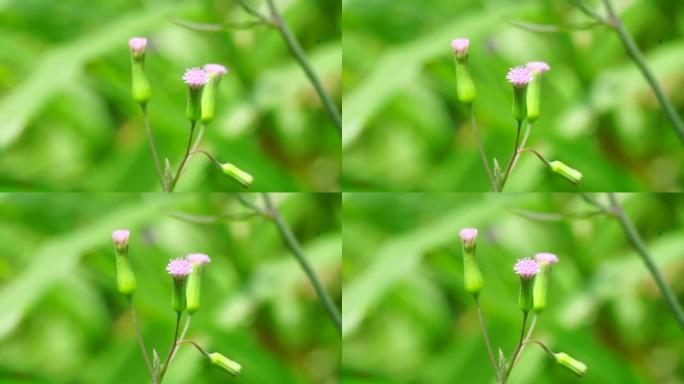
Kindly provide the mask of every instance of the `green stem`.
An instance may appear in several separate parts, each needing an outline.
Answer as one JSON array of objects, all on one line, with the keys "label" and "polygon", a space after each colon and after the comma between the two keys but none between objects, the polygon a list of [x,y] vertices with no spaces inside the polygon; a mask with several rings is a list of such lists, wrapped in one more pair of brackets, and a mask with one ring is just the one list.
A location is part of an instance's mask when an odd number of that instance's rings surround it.
[{"label": "green stem", "polygon": [[[525,135],[524,133],[523,138],[520,144],[520,148],[525,148],[530,132],[532,128],[532,123],[528,122],[526,126]],[[511,168],[512,171],[513,169],[517,163],[520,157],[520,150],[517,155],[515,157],[513,161]]]},{"label": "green stem", "polygon": [[493,351],[487,330],[480,304],[478,295],[474,295],[474,299],[478,315],[479,321],[483,336],[489,358],[495,373],[497,383],[500,383],[499,370],[497,367],[496,361],[494,357]]},{"label": "green stem", "polygon": [[177,170],[176,171],[175,175],[172,180],[170,186],[169,184],[168,192],[173,192],[179,179],[181,174],[190,155],[192,148],[193,137],[196,124],[196,122],[192,120],[189,137],[185,153]]},{"label": "green stem", "polygon": [[209,353],[200,346],[195,342],[191,340],[185,340],[181,339],[177,344],[179,345],[184,343],[188,343],[191,344],[200,352],[206,357],[209,358]]},{"label": "green stem", "polygon": [[521,145],[521,149],[518,150],[518,156],[519,156],[524,152],[529,152],[535,154],[547,167],[551,167],[551,163],[547,160],[537,151],[531,148],[523,148]]},{"label": "green stem", "polygon": [[555,354],[544,344],[541,341],[537,340],[527,340],[523,343],[526,344],[531,343],[535,343],[537,344],[544,349],[544,351],[548,353],[551,357],[555,358]]},{"label": "green stem", "polygon": [[505,373],[503,380],[504,384],[508,380],[522,347],[523,342],[525,334],[525,328],[528,315],[528,312],[523,312],[523,316],[522,327],[519,341],[515,351],[511,359],[508,367]]},{"label": "green stem", "polygon": [[614,194],[608,193],[609,197],[614,214],[618,219],[632,247],[636,250],[639,255],[654,279],[661,293],[673,314],[682,331],[684,331],[684,312],[676,297],[667,285],[663,276],[646,247],[643,240],[632,222],[626,214],[618,202]]},{"label": "green stem", "polygon": [[197,153],[203,154],[208,157],[211,162],[218,168],[220,169],[221,167],[221,163],[212,155],[208,152],[204,150],[195,150],[191,152],[190,151],[190,155],[199,154]]},{"label": "green stem", "polygon": [[[192,316],[191,314],[187,314],[185,324],[181,333],[179,337],[179,340],[184,340],[188,330],[191,322]],[[171,356],[169,360],[169,364],[172,362],[179,348],[179,346],[177,342],[176,345],[172,352]]]},{"label": "green stem", "polygon": [[504,188],[506,182],[512,168],[513,161],[518,153],[520,138],[522,120],[517,120],[517,126],[515,142],[514,150],[510,161],[509,161],[507,166],[499,188],[499,192],[502,192]]},{"label": "green stem", "polygon": [[328,315],[340,334],[342,331],[342,326],[339,312],[328,294],[324,289],[318,277],[304,255],[299,243],[288,224],[283,219],[271,201],[270,196],[266,193],[261,193],[265,203],[267,212],[276,225],[285,245],[295,257],[304,271],[314,288],[322,304]]},{"label": "green stem", "polygon": [[488,160],[481,138],[479,131],[477,127],[472,105],[471,103],[469,109],[471,121],[471,126],[479,148],[480,155],[483,165],[485,168],[490,185],[493,191],[497,193],[497,187],[493,176],[491,172],[491,168],[489,164]]},{"label": "green stem", "polygon": [[174,334],[173,342],[166,359],[161,372],[159,376],[158,382],[161,383],[165,374],[170,363],[171,357],[177,345],[179,330],[180,321],[182,312],[177,312],[176,323],[175,327]]},{"label": "green stem", "polygon": [[525,345],[529,340],[536,326],[538,316],[537,314],[533,314],[532,320],[531,324],[522,344],[520,354],[518,358],[518,361],[525,347]]},{"label": "green stem", "polygon": [[311,82],[316,91],[328,114],[337,129],[338,133],[342,134],[342,126],[340,114],[331,97],[323,86],[318,76],[307,59],[299,42],[293,34],[284,20],[276,6],[274,0],[267,0],[273,21],[276,27],[280,32],[290,52],[297,61]]},{"label": "green stem", "polygon": [[153,384],[156,383],[156,379],[154,376],[153,370],[149,358],[144,342],[137,318],[135,310],[132,299],[132,296],[129,296],[128,299],[132,319],[136,334],[137,339],[142,353],[144,358],[145,364],[149,375],[152,380]]},{"label": "green stem", "polygon": [[647,64],[643,55],[639,49],[633,38],[624,26],[614,10],[610,0],[603,0],[607,11],[609,15],[611,25],[616,30],[625,49],[628,55],[635,63],[651,87],[670,122],[672,127],[682,143],[684,145],[684,125],[678,115],[674,107],[666,96],[665,93]]},{"label": "green stem", "polygon": [[203,137],[205,129],[205,125],[204,123],[200,123],[199,129],[196,137],[192,145],[192,147],[190,151],[190,158],[192,157],[193,153],[198,152],[198,148],[201,141]]},{"label": "green stem", "polygon": [[161,166],[156,145],[151,128],[147,111],[147,105],[142,103],[141,107],[143,114],[146,133],[151,152],[154,162],[157,173],[161,184],[162,190],[166,192],[167,188]]}]

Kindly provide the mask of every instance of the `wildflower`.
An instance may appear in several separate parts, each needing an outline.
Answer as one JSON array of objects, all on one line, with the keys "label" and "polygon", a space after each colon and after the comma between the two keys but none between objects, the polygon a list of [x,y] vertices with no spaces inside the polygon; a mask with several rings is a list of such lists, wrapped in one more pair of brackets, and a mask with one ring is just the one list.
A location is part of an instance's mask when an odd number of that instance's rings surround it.
[{"label": "wildflower", "polygon": [[203,87],[208,81],[207,73],[203,70],[199,68],[191,68],[186,70],[183,76],[183,80],[188,86],[189,91],[186,112],[187,118],[194,124],[201,116],[201,101],[200,99]]},{"label": "wildflower", "polygon": [[509,82],[514,86],[514,99],[512,112],[515,119],[520,123],[527,117],[526,93],[528,84],[532,81],[532,76],[530,70],[524,67],[514,67],[509,70],[506,77]]},{"label": "wildflower", "polygon": [[177,258],[170,261],[165,269],[173,276],[172,304],[172,308],[179,313],[183,311],[186,307],[185,289],[187,280],[187,276],[192,272],[192,265],[186,259]]},{"label": "wildflower", "polygon": [[204,67],[204,71],[206,72],[208,80],[202,93],[201,102],[201,121],[208,124],[214,117],[216,96],[221,77],[228,72],[227,68],[225,66],[218,64],[206,64]]},{"label": "wildflower", "polygon": [[533,310],[538,313],[543,311],[546,308],[547,288],[552,265],[558,262],[558,258],[555,254],[547,253],[537,253],[534,258],[540,266],[540,271],[535,279],[533,287]]},{"label": "wildflower", "polygon": [[469,39],[465,38],[459,38],[452,40],[451,45],[455,55],[456,61],[456,73],[457,97],[460,102],[467,105],[471,105],[476,97],[476,90],[472,79],[467,68],[467,59],[468,55]]},{"label": "wildflower", "polygon": [[519,275],[521,284],[520,287],[519,306],[522,311],[526,313],[533,308],[532,285],[535,276],[539,272],[540,268],[539,264],[535,260],[528,258],[524,258],[518,260],[514,266],[515,273]]},{"label": "wildflower", "polygon": [[147,39],[144,37],[133,37],[127,42],[131,51],[132,95],[133,99],[142,106],[144,107],[151,98],[151,92],[150,85],[144,70],[145,49],[147,45]]},{"label": "wildflower", "polygon": [[186,309],[187,313],[192,314],[198,311],[200,306],[201,280],[204,266],[212,261],[210,257],[204,254],[194,253],[196,254],[190,254],[186,256],[186,260],[192,265],[192,271],[187,279],[186,296],[187,307]]},{"label": "wildflower", "polygon": [[527,91],[527,119],[531,124],[540,116],[540,97],[542,78],[544,73],[550,70],[550,66],[546,63],[541,61],[534,61],[526,63],[526,67],[530,72],[532,76],[532,80],[529,85]]},{"label": "wildflower", "polygon": [[238,376],[242,368],[240,364],[232,360],[217,352],[208,354],[208,356],[212,364],[213,364],[227,371],[234,376]]},{"label": "wildflower", "polygon": [[479,294],[483,287],[483,279],[475,258],[476,242],[477,234],[478,232],[476,228],[465,228],[460,231],[459,235],[461,239],[462,243],[464,267],[464,282],[466,290],[467,291],[475,296]]},{"label": "wildflower", "polygon": [[549,163],[551,171],[561,176],[572,183],[576,185],[581,181],[583,176],[581,172],[577,170],[572,168],[560,161],[553,161]]},{"label": "wildflower", "polygon": [[128,259],[128,242],[130,234],[130,230],[117,230],[112,233],[112,238],[115,248],[117,275],[117,287],[119,292],[127,296],[131,296],[136,288],[136,279]]},{"label": "wildflower", "polygon": [[557,363],[565,367],[571,371],[579,377],[583,377],[586,372],[588,368],[587,365],[573,358],[565,353],[561,352],[562,353],[553,353],[554,357]]},{"label": "wildflower", "polygon": [[245,188],[250,186],[254,179],[254,177],[248,173],[240,169],[232,163],[224,163],[220,165],[220,166],[223,173],[228,176],[232,178],[241,184]]}]

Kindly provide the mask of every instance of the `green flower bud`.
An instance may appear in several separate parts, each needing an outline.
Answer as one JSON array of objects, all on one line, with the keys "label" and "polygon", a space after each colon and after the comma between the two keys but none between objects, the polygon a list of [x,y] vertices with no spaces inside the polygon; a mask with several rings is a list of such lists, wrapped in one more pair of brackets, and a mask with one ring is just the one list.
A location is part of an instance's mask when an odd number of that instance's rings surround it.
[{"label": "green flower bud", "polygon": [[186,260],[192,264],[192,271],[189,276],[187,281],[186,294],[187,307],[186,310],[188,314],[194,314],[199,310],[200,306],[201,282],[204,266],[205,265],[210,262],[209,256],[202,254],[191,254],[186,256]]},{"label": "green flower bud", "polygon": [[507,79],[513,86],[514,92],[514,96],[512,112],[513,117],[519,122],[522,122],[527,116],[527,91],[528,85],[532,79],[532,76],[530,70],[524,67],[516,67],[510,69],[507,75]]},{"label": "green flower bud", "polygon": [[483,279],[475,258],[476,245],[477,229],[473,228],[465,228],[460,231],[459,235],[462,241],[464,268],[464,283],[466,291],[474,295],[478,295],[481,291],[483,287]]},{"label": "green flower bud", "polygon": [[117,287],[119,292],[127,296],[131,296],[136,288],[136,279],[128,259],[128,242],[130,231],[126,230],[117,230],[112,233],[112,238],[114,242],[115,246],[117,277]]},{"label": "green flower bud", "polygon": [[565,353],[555,353],[554,357],[557,363],[565,367],[571,371],[579,377],[583,377],[588,369],[587,365],[573,358]]},{"label": "green flower bud", "polygon": [[535,260],[540,264],[540,271],[535,278],[533,288],[533,301],[534,303],[533,310],[538,313],[542,312],[547,307],[547,297],[548,283],[552,265],[559,261],[556,255],[548,253],[539,253],[535,255]]},{"label": "green flower bud", "polygon": [[147,39],[143,37],[134,37],[129,40],[129,45],[131,52],[132,84],[132,96],[135,101],[144,106],[151,98],[151,92],[150,85],[145,73],[144,69],[145,51],[147,43]]},{"label": "green flower bud", "polygon": [[246,188],[250,186],[254,179],[252,175],[240,169],[236,166],[231,163],[225,163],[221,165],[221,169],[224,174],[232,178],[238,182],[244,187]]},{"label": "green flower bud", "polygon": [[223,65],[215,64],[208,64],[204,66],[204,70],[207,74],[208,80],[201,95],[201,122],[208,123],[213,120],[215,113],[215,106],[218,87],[222,76],[227,73],[227,69]]},{"label": "green flower bud", "polygon": [[576,185],[580,182],[583,176],[581,172],[570,167],[560,161],[553,161],[548,164],[553,172],[563,177],[567,180]]},{"label": "green flower bud", "polygon": [[532,289],[534,280],[540,269],[539,265],[535,260],[528,258],[524,258],[518,260],[514,266],[514,270],[520,277],[520,289],[518,305],[521,310],[526,313],[530,311],[533,307],[533,294]]},{"label": "green flower bud", "polygon": [[204,70],[197,68],[191,68],[186,70],[183,77],[184,82],[188,85],[188,98],[186,108],[186,117],[193,123],[199,120],[201,116],[201,97],[203,89],[208,80],[208,76]]},{"label": "green flower bud", "polygon": [[192,265],[187,260],[178,258],[170,261],[165,269],[173,276],[173,282],[171,302],[172,307],[176,312],[180,313],[186,309],[186,291],[187,277],[192,271]]},{"label": "green flower bud", "polygon": [[525,66],[530,70],[532,77],[532,81],[529,83],[527,91],[527,119],[531,124],[540,116],[540,96],[543,73],[550,69],[549,65],[544,62],[530,62]]},{"label": "green flower bud", "polygon": [[476,97],[476,88],[467,68],[465,61],[462,63],[458,61],[456,63],[456,73],[457,93],[457,97],[460,102],[466,105],[472,104]]},{"label": "green flower bud", "polygon": [[227,371],[233,376],[238,376],[240,373],[242,368],[240,364],[230,359],[219,353],[215,352],[208,355],[208,356],[212,364],[213,364]]}]

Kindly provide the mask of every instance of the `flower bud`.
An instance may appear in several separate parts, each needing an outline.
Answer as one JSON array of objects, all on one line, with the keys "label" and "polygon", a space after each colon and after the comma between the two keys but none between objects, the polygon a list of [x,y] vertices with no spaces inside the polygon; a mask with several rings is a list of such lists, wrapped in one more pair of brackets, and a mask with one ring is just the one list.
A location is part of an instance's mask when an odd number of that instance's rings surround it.
[{"label": "flower bud", "polygon": [[227,69],[223,65],[215,64],[206,64],[203,69],[207,74],[208,81],[204,87],[201,98],[201,122],[208,123],[213,120],[215,113],[215,108],[216,96],[219,84],[222,76],[227,73]]},{"label": "flower bud", "polygon": [[208,354],[208,356],[212,364],[213,364],[227,371],[233,376],[238,376],[242,368],[240,364],[232,360],[217,352]]},{"label": "flower bud", "polygon": [[186,290],[187,276],[192,272],[192,266],[187,260],[178,258],[180,259],[174,259],[169,262],[166,268],[173,278],[173,283],[171,305],[174,310],[179,313],[186,309]]},{"label": "flower bud", "polygon": [[555,353],[554,357],[557,363],[565,367],[571,371],[579,377],[583,377],[588,369],[587,365],[573,358],[565,353]]},{"label": "flower bud", "polygon": [[119,292],[127,296],[132,295],[136,288],[136,279],[128,259],[128,241],[130,234],[130,230],[117,230],[112,233],[112,238],[115,246],[117,277],[117,287]]},{"label": "flower bud", "polygon": [[532,77],[532,81],[529,83],[527,91],[527,119],[531,124],[540,116],[540,96],[543,73],[551,69],[545,62],[528,62],[526,66],[530,70]]},{"label": "flower bud", "polygon": [[462,103],[468,105],[472,104],[476,96],[476,88],[467,68],[467,63],[469,39],[460,38],[452,41],[451,45],[455,55],[456,61],[456,74],[457,96],[458,100]]},{"label": "flower bud", "polygon": [[524,258],[518,260],[514,266],[514,270],[520,277],[520,291],[518,304],[521,310],[526,313],[530,311],[533,307],[533,296],[532,287],[533,281],[540,269],[539,265],[535,260],[528,258]]},{"label": "flower bud", "polygon": [[201,95],[204,87],[208,80],[207,74],[204,70],[197,68],[191,68],[186,70],[183,77],[184,82],[188,85],[188,99],[186,109],[186,116],[190,121],[194,123],[200,119],[201,115]]},{"label": "flower bud", "polygon": [[202,254],[190,254],[186,256],[186,260],[192,265],[192,271],[188,277],[186,291],[186,298],[187,306],[186,310],[188,314],[193,314],[199,310],[200,306],[201,281],[204,265],[208,264],[211,261],[208,255]]},{"label": "flower bud", "polygon": [[558,258],[556,255],[549,253],[539,253],[535,255],[535,259],[540,266],[540,271],[535,278],[533,288],[533,310],[538,313],[542,312],[547,307],[547,298],[548,282],[550,275],[552,265],[558,262]]},{"label": "flower bud", "polygon": [[514,91],[514,96],[512,112],[513,117],[519,122],[522,122],[527,116],[527,87],[532,78],[530,70],[524,67],[515,67],[510,69],[507,75],[507,80],[513,85]]},{"label": "flower bud", "polygon": [[224,174],[232,178],[238,182],[244,187],[246,188],[250,186],[254,179],[252,175],[240,169],[236,166],[231,163],[225,163],[221,165],[221,169]]},{"label": "flower bud", "polygon": [[459,235],[461,239],[462,243],[464,267],[464,283],[466,291],[474,295],[478,295],[481,291],[483,287],[483,279],[475,258],[476,244],[476,240],[478,232],[476,228],[465,228],[460,231]]},{"label": "flower bud", "polygon": [[553,172],[563,177],[567,180],[576,185],[581,181],[583,176],[581,172],[572,168],[565,164],[560,161],[553,161],[548,164]]},{"label": "flower bud", "polygon": [[149,81],[145,73],[144,68],[145,50],[147,43],[147,39],[143,37],[134,37],[129,40],[129,47],[131,51],[132,88],[132,97],[138,104],[145,105],[151,98],[151,91]]}]

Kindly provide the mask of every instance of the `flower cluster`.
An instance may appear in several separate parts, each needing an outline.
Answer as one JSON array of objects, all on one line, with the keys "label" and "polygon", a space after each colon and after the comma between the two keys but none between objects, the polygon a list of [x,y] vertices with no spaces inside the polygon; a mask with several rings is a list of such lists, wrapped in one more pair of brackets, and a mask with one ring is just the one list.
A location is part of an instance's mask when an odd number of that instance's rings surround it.
[{"label": "flower cluster", "polygon": [[[555,254],[544,252],[536,253],[533,258],[522,258],[517,260],[513,266],[513,270],[520,280],[520,289],[518,305],[523,314],[521,338],[511,358],[507,360],[501,356],[498,365],[494,358],[482,315],[479,313],[489,357],[494,369],[497,383],[506,383],[523,347],[530,342],[532,328],[525,337],[525,329],[529,313],[533,311],[535,316],[539,316],[546,307],[548,284],[551,269],[559,260]],[[465,290],[472,295],[477,304],[477,311],[480,312],[479,297],[483,288],[483,280],[475,254],[478,229],[474,228],[464,228],[459,233],[463,251],[464,273],[463,277]],[[552,353],[541,341],[535,340],[534,342],[540,344],[555,360],[559,364],[567,368],[580,377],[586,373],[587,366],[564,353]],[[536,318],[532,326],[536,323]]]},{"label": "flower cluster", "polygon": [[[153,383],[162,382],[163,377],[175,354],[182,342],[187,342],[193,345],[214,365],[225,370],[233,376],[237,376],[241,370],[241,365],[219,353],[208,353],[196,343],[184,339],[192,315],[199,310],[202,274],[203,269],[211,262],[211,258],[206,254],[192,253],[183,258],[170,259],[165,269],[172,276],[172,285],[171,306],[176,313],[176,324],[173,344],[163,365],[159,366],[155,359],[155,367],[151,366],[149,358],[142,335],[138,335],[150,378]],[[119,292],[126,296],[131,307],[131,314],[135,317],[132,296],[136,288],[136,282],[134,274],[129,262],[128,249],[130,229],[114,230],[111,237],[115,247],[117,274],[117,285]],[[187,313],[185,329],[179,339],[179,326],[183,313]],[[138,320],[134,317],[134,322]]]},{"label": "flower cluster", "polygon": [[245,187],[250,186],[253,180],[253,176],[230,163],[222,163],[206,150],[197,150],[202,135],[201,133],[194,137],[196,123],[201,123],[201,130],[214,119],[216,101],[221,78],[228,73],[228,69],[223,65],[214,63],[205,64],[203,68],[193,67],[186,70],[181,78],[188,88],[188,95],[186,107],[186,117],[190,122],[189,143],[179,165],[175,170],[168,162],[163,172],[147,116],[147,106],[151,98],[151,87],[144,68],[145,56],[148,40],[144,37],[134,37],[128,40],[131,55],[132,91],[133,99],[140,105],[146,120],[146,127],[152,153],[160,182],[163,190],[167,192],[173,191],[189,159],[196,154],[206,155],[215,167],[225,175],[235,180]]}]

